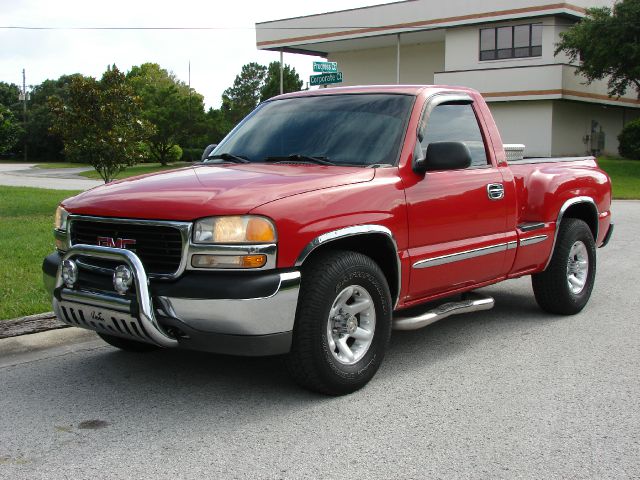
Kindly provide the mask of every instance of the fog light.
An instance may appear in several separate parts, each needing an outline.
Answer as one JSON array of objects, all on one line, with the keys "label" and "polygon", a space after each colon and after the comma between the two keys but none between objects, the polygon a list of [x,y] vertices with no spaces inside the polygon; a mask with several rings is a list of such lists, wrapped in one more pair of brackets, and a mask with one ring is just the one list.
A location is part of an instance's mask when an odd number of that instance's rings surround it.
[{"label": "fog light", "polygon": [[114,288],[116,292],[122,295],[126,294],[132,284],[133,280],[133,274],[131,270],[127,266],[123,265],[119,265],[115,270],[113,276],[113,282]]},{"label": "fog light", "polygon": [[62,262],[61,276],[64,283],[67,288],[72,288],[77,281],[78,277],[78,271],[77,266],[75,262],[67,259]]},{"label": "fog light", "polygon": [[191,264],[195,268],[260,268],[266,264],[267,258],[265,254],[245,255],[222,255],[198,254],[192,256]]}]

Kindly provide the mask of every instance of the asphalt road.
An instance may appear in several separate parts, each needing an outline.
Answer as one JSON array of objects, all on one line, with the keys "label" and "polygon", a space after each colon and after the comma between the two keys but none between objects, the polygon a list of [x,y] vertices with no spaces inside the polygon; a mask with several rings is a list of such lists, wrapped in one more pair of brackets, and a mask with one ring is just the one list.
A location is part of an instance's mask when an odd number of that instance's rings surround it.
[{"label": "asphalt road", "polygon": [[11,186],[23,186],[63,190],[84,190],[104,184],[104,181],[88,179],[77,174],[91,169],[84,167],[74,168],[44,169],[34,168],[34,164],[17,163],[13,164],[0,163],[0,185]]},{"label": "asphalt road", "polygon": [[301,390],[288,379],[278,358],[248,359],[171,351],[142,355],[125,354],[91,340],[63,350],[59,348],[0,359],[0,477],[9,479],[34,478],[294,478],[465,478],[582,478],[605,479],[640,478],[640,327],[638,323],[640,270],[640,202],[615,202],[616,231],[611,244],[600,251],[595,291],[585,311],[573,317],[550,316],[537,309],[527,277],[482,290],[496,297],[495,310],[451,318],[415,332],[394,332],[388,356],[374,380],[365,389],[343,398],[327,398]]}]

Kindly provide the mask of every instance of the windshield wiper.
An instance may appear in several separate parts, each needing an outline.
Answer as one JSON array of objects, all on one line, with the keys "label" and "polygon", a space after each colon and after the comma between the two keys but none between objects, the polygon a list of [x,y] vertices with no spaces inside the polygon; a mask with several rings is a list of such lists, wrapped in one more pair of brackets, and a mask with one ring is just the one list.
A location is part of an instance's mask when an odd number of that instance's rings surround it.
[{"label": "windshield wiper", "polygon": [[215,155],[208,156],[205,160],[205,164],[210,160],[218,160],[216,159],[222,160],[226,162],[239,163],[250,163],[250,161],[245,157],[228,153],[224,153]]},{"label": "windshield wiper", "polygon": [[285,156],[270,156],[263,159],[264,162],[307,162],[314,163],[322,165],[337,165],[326,158],[328,157],[316,156],[312,156],[296,154]]}]

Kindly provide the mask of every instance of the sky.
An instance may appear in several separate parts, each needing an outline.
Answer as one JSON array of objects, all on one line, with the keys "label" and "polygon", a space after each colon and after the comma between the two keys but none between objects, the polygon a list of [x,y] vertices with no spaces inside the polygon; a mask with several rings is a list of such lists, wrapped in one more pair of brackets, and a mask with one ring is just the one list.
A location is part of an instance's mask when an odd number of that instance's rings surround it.
[{"label": "sky", "polygon": [[[191,86],[204,96],[207,107],[219,107],[222,91],[230,86],[244,64],[254,61],[264,64],[279,60],[279,52],[257,51],[255,37],[255,23],[259,22],[383,3],[375,0],[272,1],[134,0],[111,0],[104,2],[84,0],[0,0],[0,27],[16,26],[37,27],[216,27],[220,30],[180,31],[158,31],[12,30],[0,28],[0,81],[22,85],[22,68],[26,70],[26,85],[36,85],[47,79],[55,79],[64,74],[79,73],[99,78],[109,65],[115,63],[120,70],[127,71],[133,66],[153,61],[176,75],[181,80],[187,83],[191,61]],[[312,72],[312,63],[317,57],[284,53],[284,62],[292,65],[306,83]]]}]

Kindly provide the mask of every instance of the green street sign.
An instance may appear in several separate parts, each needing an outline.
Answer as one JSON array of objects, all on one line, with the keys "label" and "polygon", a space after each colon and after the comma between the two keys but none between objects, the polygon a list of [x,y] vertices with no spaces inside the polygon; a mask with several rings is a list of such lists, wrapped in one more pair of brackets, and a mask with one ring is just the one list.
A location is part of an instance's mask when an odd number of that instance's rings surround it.
[{"label": "green street sign", "polygon": [[337,62],[313,62],[313,71],[315,72],[330,73],[334,72],[338,72]]},{"label": "green street sign", "polygon": [[335,73],[330,73],[315,75],[310,76],[310,85],[313,86],[329,84],[341,83],[343,80],[343,76],[342,72],[337,72]]}]

